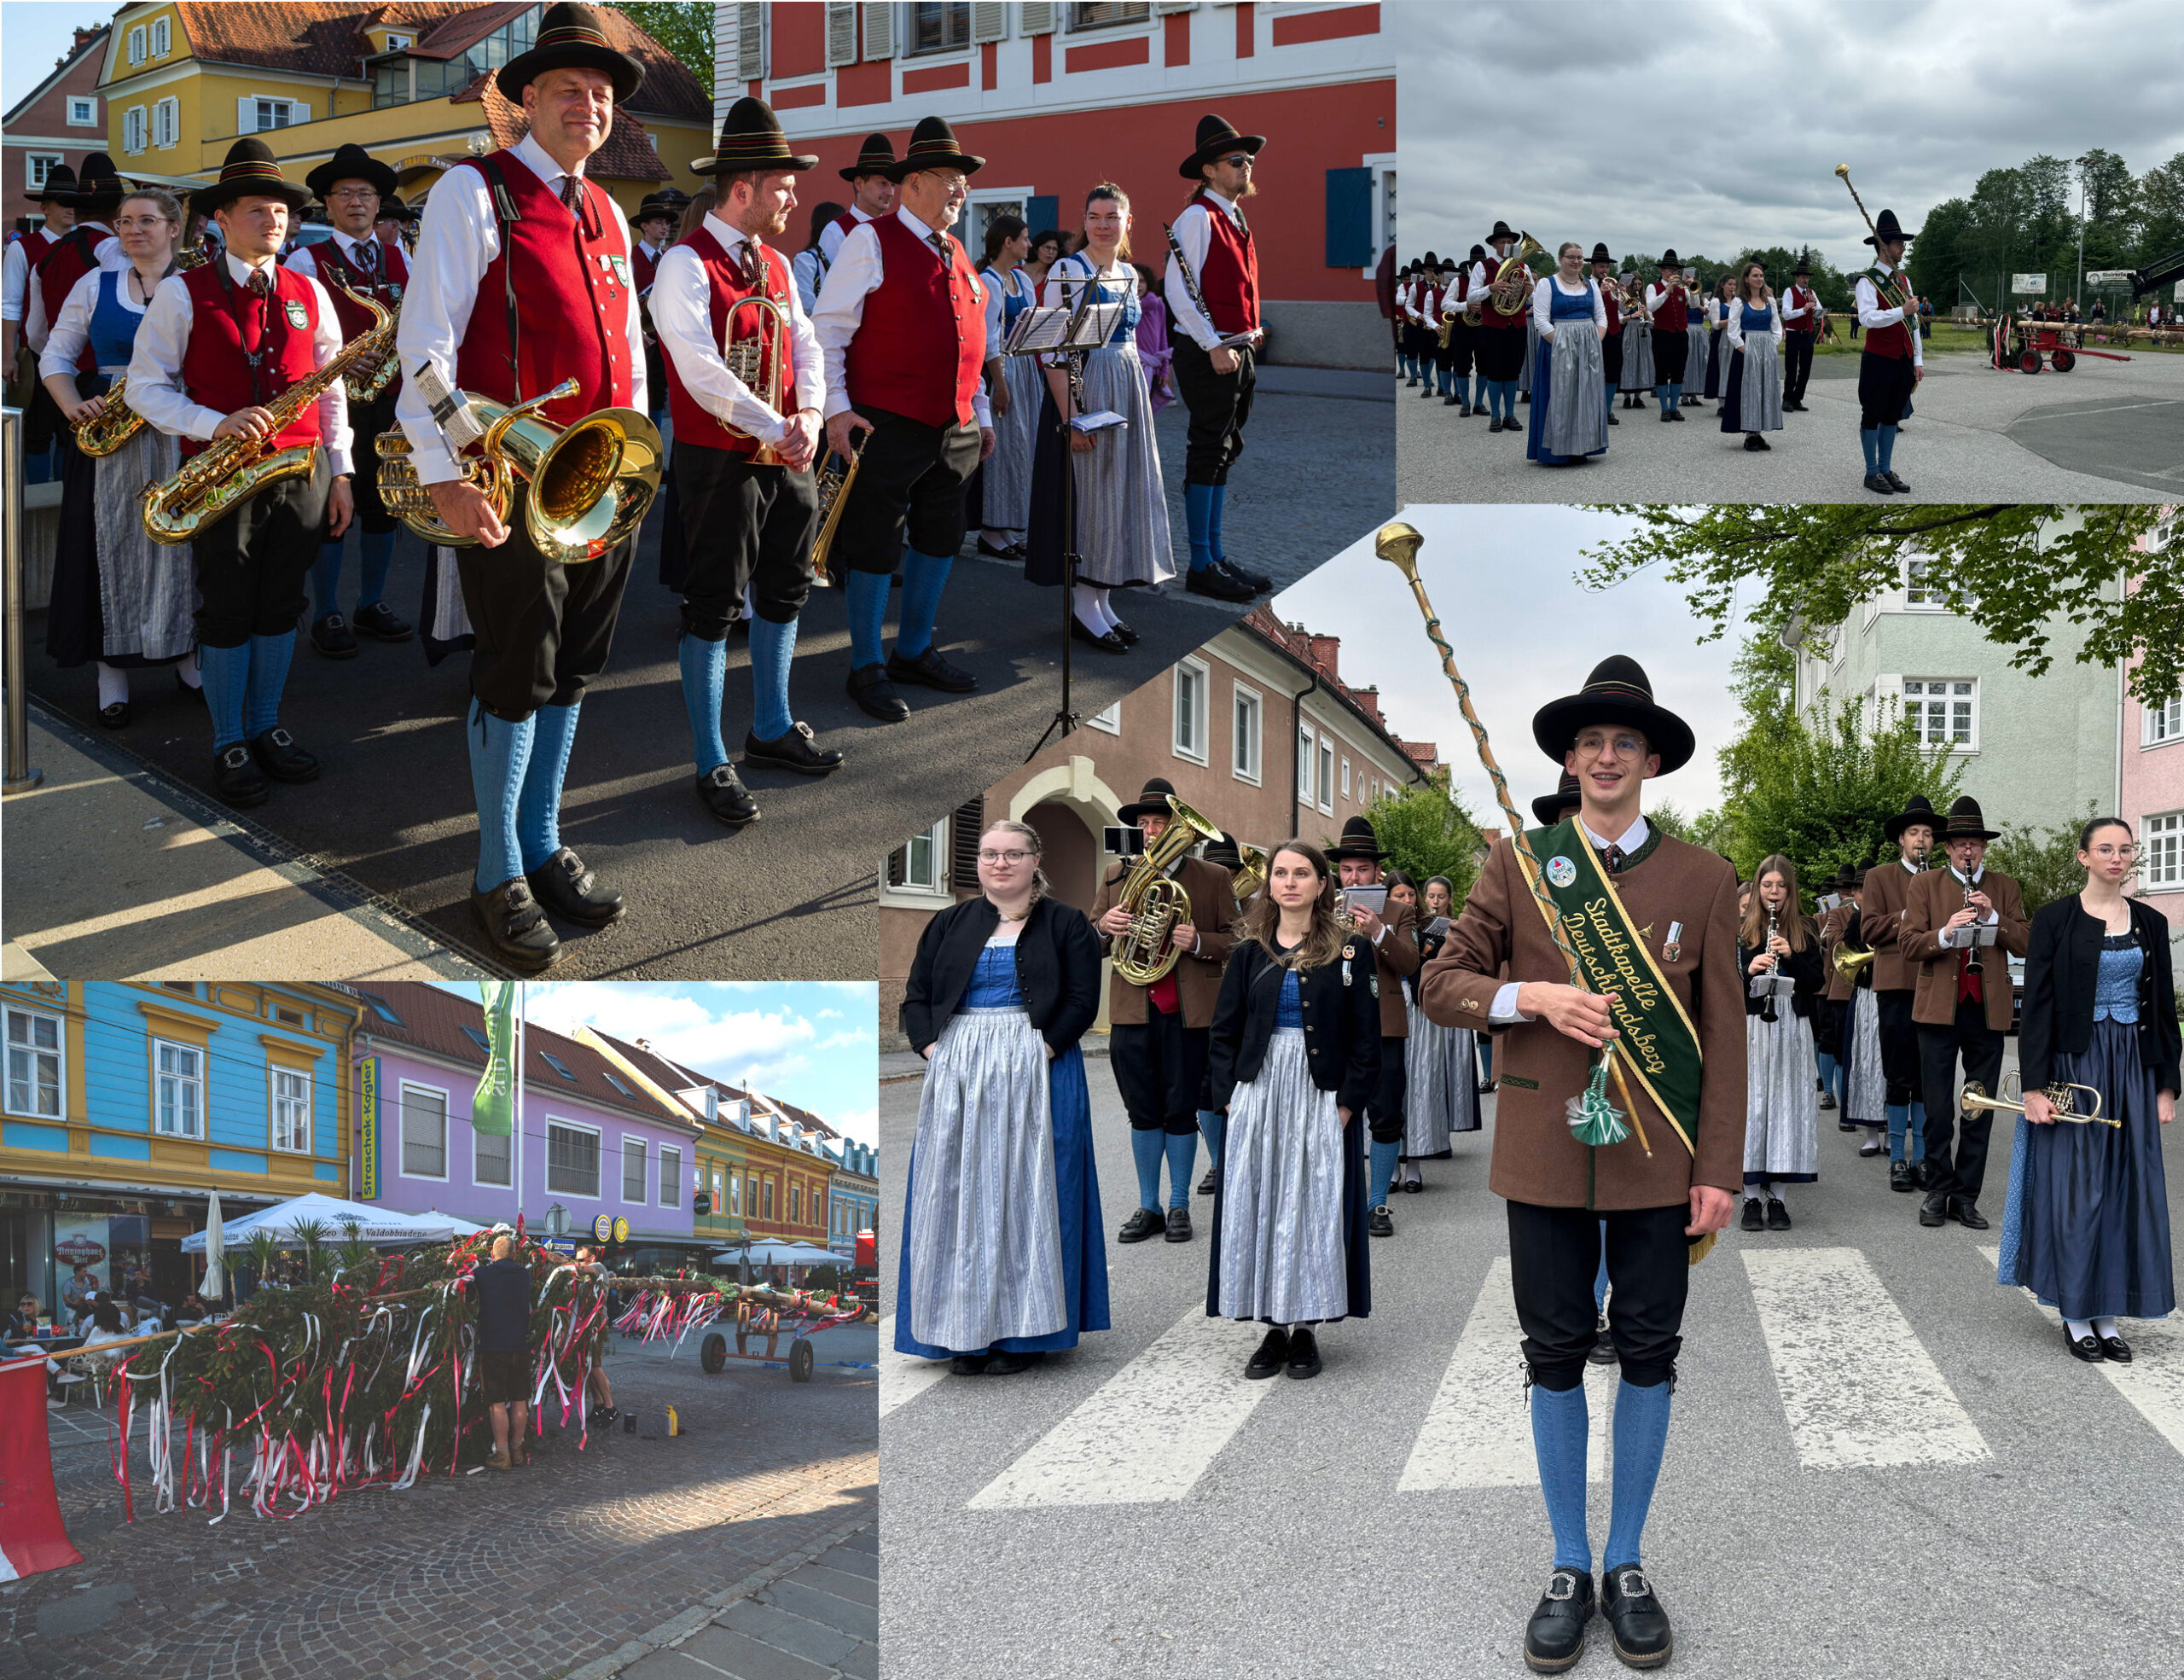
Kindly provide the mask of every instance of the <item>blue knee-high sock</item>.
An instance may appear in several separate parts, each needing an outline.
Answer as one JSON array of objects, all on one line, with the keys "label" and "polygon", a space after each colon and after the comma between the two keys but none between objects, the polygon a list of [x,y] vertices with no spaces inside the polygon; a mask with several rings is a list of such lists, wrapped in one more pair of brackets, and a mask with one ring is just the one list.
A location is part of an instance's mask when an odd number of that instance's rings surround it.
[{"label": "blue knee-high sock", "polygon": [[1200,1109],[1197,1114],[1200,1133],[1206,1143],[1210,1165],[1217,1171],[1220,1166],[1225,1138],[1226,1115],[1217,1109]]},{"label": "blue knee-high sock", "polygon": [[1416,375],[1416,359],[1414,355],[1407,352],[1401,358],[1403,372],[1407,379],[1414,379]]},{"label": "blue knee-high sock", "polygon": [[1873,476],[1879,471],[1879,429],[1874,427],[1862,427],[1859,433],[1867,476]]},{"label": "blue knee-high sock", "polygon": [[939,604],[952,563],[952,556],[932,555],[911,549],[905,555],[903,593],[895,649],[905,658],[915,658],[931,647]]},{"label": "blue knee-high sock", "polygon": [[1165,1134],[1164,1148],[1170,1180],[1169,1206],[1172,1207],[1188,1206],[1192,1190],[1192,1177],[1195,1160],[1197,1133]]},{"label": "blue knee-high sock", "polygon": [[1671,407],[1680,406],[1683,397],[1683,383],[1680,381],[1672,382],[1668,387]]},{"label": "blue knee-high sock", "polygon": [[382,532],[359,532],[361,579],[357,605],[360,608],[381,602],[392,557],[395,533],[392,531]]},{"label": "blue knee-high sock", "polygon": [[312,592],[316,618],[323,618],[340,610],[338,588],[345,548],[344,541],[330,541],[321,544],[311,568]]},{"label": "blue knee-high sock", "polygon": [[1370,1186],[1368,1207],[1377,1207],[1385,1205],[1401,1149],[1401,1139],[1395,1139],[1384,1142],[1374,1138],[1370,1144]]},{"label": "blue knee-high sock", "polygon": [[1887,1104],[1885,1109],[1891,1161],[1906,1160],[1907,1129],[1910,1113],[1909,1104]]},{"label": "blue knee-high sock", "polygon": [[199,668],[213,729],[213,742],[216,753],[245,740],[245,696],[251,662],[252,646],[247,642],[231,648],[201,646],[199,652]]},{"label": "blue knee-high sock", "polygon": [[1227,485],[1223,483],[1211,487],[1212,496],[1208,529],[1208,545],[1212,558],[1217,563],[1225,561],[1226,556],[1223,532]]},{"label": "blue knee-high sock", "polygon": [[789,695],[790,670],[798,638],[799,621],[795,618],[779,625],[758,617],[752,622],[750,642],[754,703],[752,731],[761,741],[772,741],[788,735],[794,724]]},{"label": "blue knee-high sock", "polygon": [[293,631],[274,636],[252,637],[244,728],[247,735],[254,737],[276,726],[279,707],[295,643]]},{"label": "blue knee-high sock", "polygon": [[1513,380],[1506,380],[1499,382],[1504,420],[1513,421],[1519,392],[1517,381]]},{"label": "blue knee-high sock", "polygon": [[[729,760],[721,730],[726,657],[726,641],[709,641],[685,633],[677,645],[682,695],[693,740],[694,760],[700,776]],[[883,604],[886,579],[879,578]],[[754,664],[757,634],[753,625]],[[852,580],[867,574],[851,573]]]},{"label": "blue knee-high sock", "polygon": [[1891,469],[1893,447],[1897,433],[1897,427],[1893,425],[1883,425],[1877,427],[1879,469],[1884,474]]},{"label": "blue knee-high sock", "polygon": [[1838,1066],[1835,1057],[1832,1054],[1822,1052],[1817,1055],[1819,1089],[1825,1093],[1833,1095],[1836,1085]]},{"label": "blue knee-high sock", "polygon": [[485,712],[473,698],[468,720],[467,736],[473,792],[479,816],[480,857],[474,883],[479,892],[489,892],[523,872],[517,830],[518,805],[533,746],[535,717],[513,723]]},{"label": "blue knee-high sock", "polygon": [[[1603,1241],[1601,1255],[1594,1283],[1594,1296],[1595,1303],[1596,1317],[1604,1314],[1606,1299],[1609,1286],[1609,1278],[1606,1257],[1606,1247]],[[1605,1233],[1605,1222],[1602,1222],[1603,1237]]]},{"label": "blue knee-high sock", "polygon": [[1145,1208],[1159,1208],[1159,1176],[1165,1148],[1165,1135],[1160,1130],[1133,1128],[1130,1133],[1133,1155],[1138,1179],[1139,1206]]},{"label": "blue knee-high sock", "polygon": [[1482,1033],[1478,1035],[1479,1054],[1484,1078],[1488,1080],[1493,1079],[1494,1047],[1491,1039],[1485,1034]]},{"label": "blue knee-high sock", "polygon": [[1926,1112],[1923,1101],[1915,1101],[1910,1105],[1908,1159],[1915,1163],[1925,1160],[1925,1133],[1926,1126]]},{"label": "blue knee-high sock", "polygon": [[1204,571],[1213,561],[1211,532],[1217,485],[1186,482],[1186,512],[1190,571]]},{"label": "blue knee-high sock", "polygon": [[1664,1452],[1670,1422],[1672,1385],[1667,1380],[1647,1387],[1623,1381],[1619,1384],[1612,1422],[1612,1499],[1609,1533],[1604,1552],[1604,1566],[1609,1570],[1641,1565],[1641,1538]]},{"label": "blue knee-high sock", "polygon": [[845,604],[851,642],[852,667],[861,668],[883,662],[882,640],[884,620],[891,587],[890,574],[851,571],[846,577]]},{"label": "blue knee-high sock", "polygon": [[1554,1541],[1554,1567],[1591,1572],[1592,1557],[1586,1519],[1589,1413],[1583,1382],[1565,1391],[1549,1391],[1535,1383],[1531,1389],[1531,1412],[1536,1456]]},{"label": "blue knee-high sock", "polygon": [[561,846],[557,818],[581,703],[541,706],[534,714],[533,746],[519,798],[517,830],[521,864],[526,872],[539,868]]}]

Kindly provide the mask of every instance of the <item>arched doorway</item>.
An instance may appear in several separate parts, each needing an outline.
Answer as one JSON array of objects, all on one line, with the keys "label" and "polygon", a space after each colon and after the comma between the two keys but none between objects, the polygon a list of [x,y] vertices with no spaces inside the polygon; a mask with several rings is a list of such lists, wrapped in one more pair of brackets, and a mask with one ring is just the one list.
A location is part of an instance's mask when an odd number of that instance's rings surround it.
[{"label": "arched doorway", "polygon": [[1100,857],[1097,835],[1090,832],[1080,811],[1064,799],[1048,799],[1028,809],[1022,820],[1039,834],[1043,847],[1043,867],[1056,898],[1089,914],[1096,896]]}]

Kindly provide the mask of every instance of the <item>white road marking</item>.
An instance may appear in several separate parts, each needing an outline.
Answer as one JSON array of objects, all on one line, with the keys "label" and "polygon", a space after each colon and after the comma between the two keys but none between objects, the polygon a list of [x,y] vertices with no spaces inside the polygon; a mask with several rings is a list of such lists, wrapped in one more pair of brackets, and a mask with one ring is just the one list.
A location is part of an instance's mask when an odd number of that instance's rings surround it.
[{"label": "white road marking", "polygon": [[[1510,1260],[1503,1255],[1492,1262],[1400,1479],[1398,1491],[1539,1485],[1522,1364],[1521,1331],[1513,1303]],[[1608,1475],[1609,1421],[1619,1375],[1615,1366],[1589,1366],[1588,1479],[1604,1482]]]},{"label": "white road marking", "polygon": [[1268,1393],[1286,1386],[1287,1378],[1247,1381],[1241,1369],[1264,1333],[1261,1326],[1207,1317],[1201,1305],[1193,1308],[967,1502],[973,1509],[1171,1502],[1183,1498]]},{"label": "white road marking", "polygon": [[933,1361],[899,1352],[892,1347],[892,1316],[883,1319],[879,1325],[879,1416],[883,1418],[915,1398],[950,1373],[948,1360]]},{"label": "white road marking", "polygon": [[2036,411],[2022,416],[2013,424],[2043,419],[2073,419],[2097,415],[2164,406],[2175,406],[2176,399],[2160,399],[2152,401],[2117,404],[2092,410]]},{"label": "white road marking", "polygon": [[1991,1451],[1871,1266],[1856,1248],[1827,1247],[1741,1251],[1799,1462],[1808,1468],[1963,1463],[1989,1459]]},{"label": "white road marking", "polygon": [[[2167,1320],[2123,1320],[2117,1326],[2136,1356],[2132,1363],[2123,1365],[2103,1360],[2098,1368],[2110,1382],[2174,1448],[2184,1453],[2184,1324],[2174,1317]],[[2018,1292],[2053,1326],[2060,1328],[2060,1313],[2040,1303],[2029,1289]],[[1981,1246],[1992,1270],[1999,1270],[2000,1246]]]}]

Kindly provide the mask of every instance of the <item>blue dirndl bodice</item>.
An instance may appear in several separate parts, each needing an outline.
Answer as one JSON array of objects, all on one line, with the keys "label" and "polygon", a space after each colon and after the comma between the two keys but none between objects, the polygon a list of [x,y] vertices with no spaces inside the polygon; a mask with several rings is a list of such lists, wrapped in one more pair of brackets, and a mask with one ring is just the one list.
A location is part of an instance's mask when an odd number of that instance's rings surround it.
[{"label": "blue dirndl bodice", "polygon": [[1003,306],[1002,325],[1005,336],[1023,311],[1031,305],[1031,299],[1023,291],[1020,282],[1012,279],[1021,271],[1014,270],[1006,275],[990,267],[980,270],[981,282],[993,285],[999,290]]},{"label": "blue dirndl bodice", "polygon": [[[1120,321],[1107,341],[1108,347],[1135,343],[1136,328],[1144,311],[1137,293],[1135,272],[1121,277],[1103,279],[1090,288],[1077,283],[1066,288],[1066,300],[1072,308],[1083,299],[1088,291],[1096,291],[1096,301],[1104,305],[1121,300],[1126,304]],[[1080,282],[1090,276],[1089,264],[1072,258],[1056,266],[1064,271],[1058,276]]]},{"label": "blue dirndl bodice", "polygon": [[1591,320],[1594,312],[1594,282],[1587,281],[1583,292],[1575,294],[1565,294],[1559,281],[1550,281],[1550,319],[1557,323],[1570,320]]},{"label": "blue dirndl bodice", "polygon": [[2145,957],[2130,933],[2104,936],[2097,969],[2094,1014],[2094,1020],[2111,1020],[2126,1024],[2135,1024],[2138,1019],[2137,1006],[2138,985]]},{"label": "blue dirndl bodice", "polygon": [[1741,300],[1740,305],[1741,312],[1740,328],[1747,335],[1771,331],[1773,323],[1773,310],[1771,306],[1757,307],[1750,304],[1748,300]]},{"label": "blue dirndl bodice", "polygon": [[962,1007],[971,1009],[1021,1009],[1026,1007],[1025,999],[1018,983],[1014,945],[989,944],[982,949],[963,998]]},{"label": "blue dirndl bodice", "polygon": [[127,366],[131,358],[135,337],[146,315],[128,309],[120,299],[118,287],[126,280],[129,270],[110,270],[101,272],[97,299],[89,323],[89,345],[96,363],[102,369]]},{"label": "blue dirndl bodice", "polygon": [[1277,1006],[1275,1026],[1277,1030],[1302,1029],[1303,1024],[1299,976],[1292,969],[1284,974]]}]

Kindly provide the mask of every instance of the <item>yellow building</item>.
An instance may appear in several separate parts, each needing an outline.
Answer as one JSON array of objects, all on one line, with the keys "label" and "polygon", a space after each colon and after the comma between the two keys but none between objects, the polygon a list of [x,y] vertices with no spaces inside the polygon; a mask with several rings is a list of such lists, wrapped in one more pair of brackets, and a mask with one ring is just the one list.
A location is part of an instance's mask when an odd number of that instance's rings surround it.
[{"label": "yellow building", "polygon": [[[510,143],[524,131],[523,114],[492,86],[492,73],[531,44],[542,6],[398,1],[378,5],[224,0],[160,0],[120,6],[113,20],[99,84],[108,111],[110,149],[124,175],[183,183],[215,179],[229,146],[245,133],[262,137],[294,182],[351,142],[397,170],[404,196],[415,200],[451,165]],[[693,193],[702,183],[687,164],[712,152],[711,96],[695,75],[616,9],[601,9],[614,44],[645,65],[646,78],[588,170],[628,210],[647,193],[671,184]]]}]

